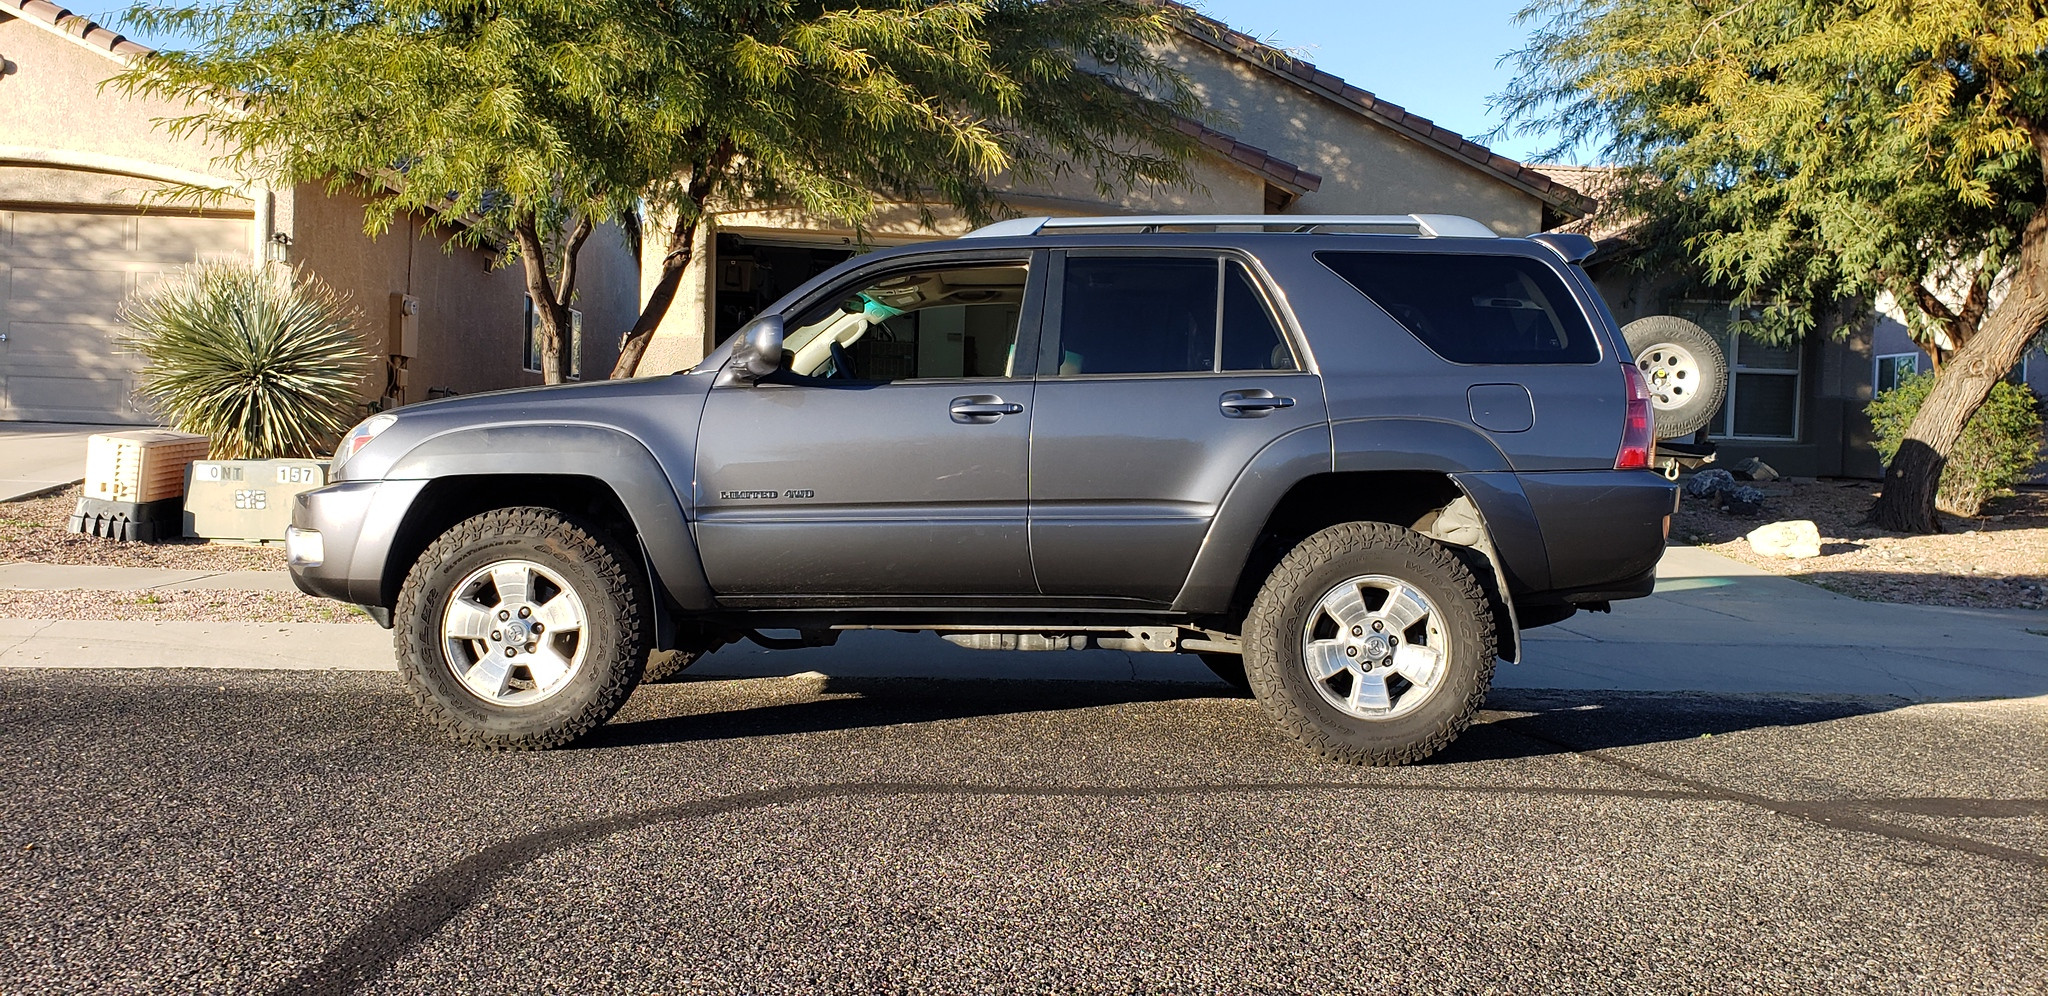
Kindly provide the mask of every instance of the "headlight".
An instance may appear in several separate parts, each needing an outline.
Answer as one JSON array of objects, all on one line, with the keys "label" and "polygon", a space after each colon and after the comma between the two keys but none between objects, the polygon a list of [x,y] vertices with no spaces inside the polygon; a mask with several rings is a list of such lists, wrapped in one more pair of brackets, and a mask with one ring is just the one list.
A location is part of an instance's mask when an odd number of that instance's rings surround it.
[{"label": "headlight", "polygon": [[329,476],[330,481],[336,479],[348,458],[397,421],[397,416],[389,412],[373,416],[356,426],[340,443],[330,465]]}]

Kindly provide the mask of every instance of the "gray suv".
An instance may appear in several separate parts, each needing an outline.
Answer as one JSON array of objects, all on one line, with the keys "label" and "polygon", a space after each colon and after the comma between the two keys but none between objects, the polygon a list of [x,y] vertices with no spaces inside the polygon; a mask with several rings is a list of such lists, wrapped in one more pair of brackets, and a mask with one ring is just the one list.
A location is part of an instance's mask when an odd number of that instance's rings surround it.
[{"label": "gray suv", "polygon": [[1577,264],[1593,247],[1577,235],[1502,239],[1469,218],[1412,216],[1022,219],[962,238],[857,256],[792,291],[693,369],[675,375],[455,398],[371,417],[341,443],[330,486],[300,497],[288,545],[300,589],[360,605],[395,632],[399,671],[429,720],[462,742],[501,749],[559,747],[606,721],[656,662],[666,670],[740,638],[773,647],[825,645],[850,628],[932,632],[973,649],[1189,652],[1252,693],[1274,720],[1326,757],[1369,765],[1413,762],[1452,741],[1480,708],[1496,663],[1519,655],[1519,631],[1650,592],[1677,491],[1649,467],[1653,438],[1649,397],[1612,318]]}]

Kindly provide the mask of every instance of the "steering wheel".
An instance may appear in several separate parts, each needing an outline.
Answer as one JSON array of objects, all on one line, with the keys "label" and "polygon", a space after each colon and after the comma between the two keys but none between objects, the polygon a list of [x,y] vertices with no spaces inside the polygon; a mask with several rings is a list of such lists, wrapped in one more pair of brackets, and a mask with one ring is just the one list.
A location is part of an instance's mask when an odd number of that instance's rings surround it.
[{"label": "steering wheel", "polygon": [[850,356],[842,344],[834,340],[829,347],[830,355],[833,361],[834,370],[830,379],[838,379],[851,380],[856,379],[855,373]]}]

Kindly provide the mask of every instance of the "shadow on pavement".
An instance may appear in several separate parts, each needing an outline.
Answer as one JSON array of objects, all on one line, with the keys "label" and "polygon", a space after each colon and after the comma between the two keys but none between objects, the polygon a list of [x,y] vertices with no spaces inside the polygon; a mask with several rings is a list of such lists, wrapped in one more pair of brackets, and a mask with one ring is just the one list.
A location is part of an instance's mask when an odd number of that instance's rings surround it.
[{"label": "shadow on pavement", "polygon": [[[570,749],[605,750],[637,746],[805,734],[1020,714],[1187,701],[1236,706],[1246,723],[1271,724],[1247,695],[1219,686],[1177,683],[826,677],[805,701],[773,703],[727,711],[679,712],[699,700],[690,692],[707,680],[668,684],[659,717],[612,721]],[[1909,704],[1908,700],[1871,697],[1851,699],[1589,691],[1542,691],[1495,689],[1473,726],[1448,748],[1422,763],[1432,765],[1507,760],[1680,741],[1770,727],[1801,726],[1894,709]],[[776,679],[706,679],[741,682]]]}]

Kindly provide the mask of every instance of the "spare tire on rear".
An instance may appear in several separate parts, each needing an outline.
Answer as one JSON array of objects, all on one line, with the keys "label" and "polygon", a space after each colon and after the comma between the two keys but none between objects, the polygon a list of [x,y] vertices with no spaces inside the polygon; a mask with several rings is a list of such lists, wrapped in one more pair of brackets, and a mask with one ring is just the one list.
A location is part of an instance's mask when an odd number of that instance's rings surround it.
[{"label": "spare tire on rear", "polygon": [[1621,331],[1650,390],[1656,438],[1669,439],[1689,436],[1708,425],[1724,401],[1727,389],[1728,366],[1720,343],[1698,324],[1675,316],[1650,316],[1628,323]]}]

